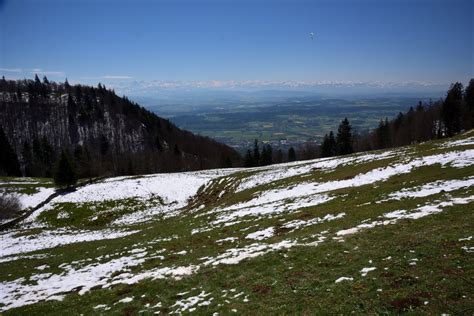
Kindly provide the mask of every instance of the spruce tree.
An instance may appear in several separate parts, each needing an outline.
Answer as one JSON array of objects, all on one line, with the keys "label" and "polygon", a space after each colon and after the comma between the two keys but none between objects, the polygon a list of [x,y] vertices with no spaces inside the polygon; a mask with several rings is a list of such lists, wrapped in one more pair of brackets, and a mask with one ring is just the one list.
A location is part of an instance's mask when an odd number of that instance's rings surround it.
[{"label": "spruce tree", "polygon": [[453,84],[447,94],[446,98],[443,103],[441,110],[441,117],[444,124],[445,136],[450,137],[460,132],[461,128],[461,107],[463,96],[463,87],[461,83],[457,82]]},{"label": "spruce tree", "polygon": [[272,164],[272,150],[271,145],[267,144],[263,146],[262,151],[260,165],[262,165],[263,166]]},{"label": "spruce tree", "polygon": [[474,79],[471,79],[468,85],[465,90],[464,96],[464,100],[467,108],[470,114],[470,124],[469,128],[470,128],[474,127]]},{"label": "spruce tree", "polygon": [[19,163],[18,158],[15,152],[11,146],[4,132],[2,127],[0,127],[0,174],[8,176],[22,176]]},{"label": "spruce tree", "polygon": [[54,174],[54,181],[56,185],[61,188],[71,188],[76,184],[77,180],[76,172],[74,166],[73,162],[68,153],[64,149],[61,153],[59,161],[56,170]]},{"label": "spruce tree", "polygon": [[338,132],[336,138],[336,153],[339,155],[345,155],[350,154],[353,152],[352,141],[352,131],[351,133],[352,128],[347,118],[345,118],[340,124],[338,128]]},{"label": "spruce tree", "polygon": [[389,125],[387,117],[385,120],[380,120],[378,128],[376,130],[377,149],[382,149],[390,147],[389,145],[390,141],[390,132]]},{"label": "spruce tree", "polygon": [[269,165],[273,164],[273,149],[270,144],[267,144],[267,161],[266,161],[268,165]]},{"label": "spruce tree", "polygon": [[296,161],[296,153],[294,148],[292,147],[290,147],[288,151],[288,160],[289,162]]},{"label": "spruce tree", "polygon": [[283,153],[281,149],[278,149],[276,155],[276,163],[282,163],[283,159]]},{"label": "spruce tree", "polygon": [[91,176],[91,159],[88,150],[81,145],[77,145],[74,151],[74,158],[77,171],[77,176],[80,178],[87,178]]},{"label": "spruce tree", "polygon": [[254,160],[250,149],[248,149],[245,156],[244,161],[244,166],[246,167],[250,167],[254,166]]},{"label": "spruce tree", "polygon": [[53,148],[49,142],[48,141],[46,137],[43,137],[41,142],[42,158],[43,158],[42,162],[45,169],[45,176],[47,177],[51,177],[53,172],[53,168],[55,160],[55,153]]},{"label": "spruce tree", "polygon": [[23,146],[21,154],[23,159],[24,171],[24,176],[28,177],[33,176],[33,161],[32,150],[30,145],[26,140],[23,144]]},{"label": "spruce tree", "polygon": [[326,134],[324,137],[323,141],[321,145],[321,157],[331,157],[335,155],[336,148],[336,144],[333,132],[331,130],[329,134],[330,135]]}]

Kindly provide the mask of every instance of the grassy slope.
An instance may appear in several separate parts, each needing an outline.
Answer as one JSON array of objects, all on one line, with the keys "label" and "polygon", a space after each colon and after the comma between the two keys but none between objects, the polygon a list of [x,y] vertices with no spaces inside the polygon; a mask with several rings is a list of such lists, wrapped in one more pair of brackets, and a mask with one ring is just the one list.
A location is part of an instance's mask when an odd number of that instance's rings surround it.
[{"label": "grassy slope", "polygon": [[[366,220],[372,221],[388,212],[401,209],[412,210],[420,206],[474,195],[474,186],[417,198],[385,200],[389,193],[443,179],[461,179],[474,175],[474,165],[461,168],[430,166],[418,168],[409,173],[391,177],[387,180],[362,186],[342,188],[331,192],[332,200],[321,204],[265,216],[239,218],[239,222],[229,226],[208,224],[219,217],[220,212],[210,212],[251,200],[268,190],[293,187],[304,182],[324,182],[351,178],[376,168],[419,157],[458,150],[474,149],[474,144],[448,148],[440,146],[442,140],[404,149],[383,160],[344,165],[332,170],[315,170],[238,192],[234,191],[239,182],[264,171],[260,169],[236,172],[203,188],[180,216],[167,218],[158,217],[145,223],[120,227],[139,232],[122,238],[72,244],[39,251],[32,254],[48,254],[47,258],[26,258],[0,263],[0,281],[6,282],[25,277],[25,284],[35,284],[34,275],[40,273],[64,274],[61,264],[74,262],[77,267],[87,266],[89,261],[105,263],[109,260],[131,255],[133,249],[146,248],[145,261],[114,273],[113,277],[125,272],[136,274],[162,267],[195,266],[203,262],[202,257],[215,257],[231,248],[243,248],[253,244],[275,244],[282,241],[294,241],[301,244],[316,241],[321,235],[327,238],[316,246],[303,245],[275,251],[231,265],[201,266],[197,272],[177,280],[171,278],[143,280],[135,284],[117,284],[105,289],[98,286],[82,295],[70,293],[61,301],[45,301],[8,310],[5,314],[24,314],[33,315],[77,313],[89,314],[102,313],[134,314],[140,311],[146,314],[174,312],[180,308],[177,302],[205,291],[207,305],[195,305],[188,310],[203,314],[239,312],[244,314],[273,313],[394,313],[398,312],[472,314],[474,305],[474,255],[460,247],[474,247],[474,240],[458,240],[474,235],[474,203],[444,207],[443,212],[414,220],[402,220],[392,225],[383,225],[346,236],[341,240],[333,239],[339,230],[354,227]],[[75,228],[99,230],[112,225],[113,220],[129,212],[134,212],[148,205],[139,200],[128,199],[124,201],[85,203],[79,205],[59,204],[41,214],[39,220],[48,228],[20,229],[17,234],[34,236],[38,232],[60,228]],[[347,213],[343,218],[293,230],[286,229],[281,225],[292,220],[307,220],[341,212]],[[247,234],[269,227],[276,228],[274,236],[261,241],[246,239]],[[377,268],[363,277],[359,271],[365,267]],[[71,213],[68,219],[57,219],[59,211]],[[214,242],[227,237],[239,238],[234,242]],[[336,279],[345,276],[354,280],[335,283]],[[133,301],[124,304],[118,301],[133,296]],[[39,272],[34,268],[46,264],[47,268]],[[209,230],[192,234],[197,227]],[[93,309],[103,303],[107,309]],[[99,217],[95,220],[89,220],[95,212]],[[161,204],[162,200],[156,199],[152,203]],[[206,205],[197,212],[197,205]],[[186,255],[178,254],[184,250],[188,251]],[[116,207],[126,202],[127,207]],[[467,138],[471,133],[457,138]]]}]

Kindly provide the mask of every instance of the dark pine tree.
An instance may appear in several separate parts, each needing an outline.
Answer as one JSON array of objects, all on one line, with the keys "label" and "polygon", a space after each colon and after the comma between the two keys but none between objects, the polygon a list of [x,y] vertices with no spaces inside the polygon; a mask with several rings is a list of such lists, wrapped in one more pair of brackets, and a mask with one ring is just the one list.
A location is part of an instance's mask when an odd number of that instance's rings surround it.
[{"label": "dark pine tree", "polygon": [[376,130],[376,139],[377,143],[375,148],[380,149],[388,148],[390,143],[390,129],[388,121],[388,119],[384,119],[386,120],[380,120],[378,128]]},{"label": "dark pine tree", "polygon": [[273,151],[271,145],[268,144],[264,145],[262,149],[262,153],[260,159],[260,165],[264,166],[273,164],[272,163],[272,153]]},{"label": "dark pine tree", "polygon": [[75,164],[77,167],[77,174],[78,178],[88,178],[92,176],[91,171],[91,158],[89,153],[88,150],[81,145],[77,145],[74,151],[74,156]]},{"label": "dark pine tree", "polygon": [[15,152],[11,146],[4,132],[2,127],[0,127],[0,174],[8,176],[22,176],[19,163],[18,158]]},{"label": "dark pine tree", "polygon": [[288,160],[289,162],[296,161],[296,153],[294,148],[292,147],[290,147],[288,151]]},{"label": "dark pine tree", "polygon": [[77,182],[77,178],[75,168],[72,160],[67,152],[63,150],[61,153],[56,170],[54,174],[54,181],[56,185],[61,188],[70,188],[74,186]]},{"label": "dark pine tree", "polygon": [[336,153],[339,155],[345,155],[350,154],[353,152],[352,141],[352,131],[351,133],[352,128],[347,118],[345,118],[340,124],[338,128],[338,132],[336,138]]},{"label": "dark pine tree", "polygon": [[276,163],[282,163],[283,161],[283,153],[281,149],[278,149],[276,153],[275,160]]},{"label": "dark pine tree", "polygon": [[53,172],[53,168],[55,161],[56,155],[54,150],[50,143],[48,141],[46,137],[44,137],[43,136],[41,145],[42,149],[43,164],[45,168],[45,176],[47,177],[51,177]]},{"label": "dark pine tree", "polygon": [[461,108],[463,96],[463,87],[461,83],[457,82],[453,84],[448,92],[441,109],[441,117],[444,124],[445,131],[445,135],[449,137],[453,136],[460,132],[461,128]]},{"label": "dark pine tree", "polygon": [[268,165],[269,165],[273,164],[273,149],[270,144],[267,144],[267,161],[266,161]]},{"label": "dark pine tree", "polygon": [[221,161],[220,166],[223,168],[232,168],[232,160],[227,156],[221,155]]},{"label": "dark pine tree", "polygon": [[174,145],[174,149],[173,151],[176,156],[182,155],[181,154],[181,152],[179,148],[178,144],[176,144]]},{"label": "dark pine tree", "polygon": [[109,147],[110,147],[109,143],[106,137],[103,135],[100,140],[100,154],[103,156],[107,155],[109,151]]},{"label": "dark pine tree", "polygon": [[331,157],[335,155],[336,149],[336,142],[334,137],[334,133],[330,130],[329,136],[327,133],[324,137],[323,141],[321,145],[321,157]]},{"label": "dark pine tree", "polygon": [[470,113],[470,123],[468,127],[469,128],[470,128],[474,127],[474,79],[471,79],[468,85],[465,90],[464,97],[465,103],[469,113]]},{"label": "dark pine tree", "polygon": [[28,177],[33,176],[32,169],[33,171],[33,164],[34,164],[31,146],[28,142],[25,141],[23,145],[22,151],[21,153],[23,160],[24,172],[24,176]]},{"label": "dark pine tree", "polygon": [[[41,86],[41,81],[38,76],[39,75],[35,74],[35,80],[34,78],[35,83],[35,87],[37,88]],[[35,91],[38,92],[39,92],[39,90]]]},{"label": "dark pine tree", "polygon": [[250,167],[254,166],[254,160],[250,149],[248,149],[245,156],[244,161],[244,166],[246,167]]}]

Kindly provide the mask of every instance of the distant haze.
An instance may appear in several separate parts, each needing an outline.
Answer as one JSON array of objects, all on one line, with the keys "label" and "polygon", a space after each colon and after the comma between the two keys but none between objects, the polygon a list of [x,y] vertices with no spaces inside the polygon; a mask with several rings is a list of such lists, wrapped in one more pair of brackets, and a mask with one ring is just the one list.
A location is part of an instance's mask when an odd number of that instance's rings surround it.
[{"label": "distant haze", "polygon": [[347,99],[393,97],[412,97],[424,99],[437,99],[444,96],[450,84],[434,84],[414,82],[398,83],[364,82],[330,82],[312,83],[290,82],[226,82],[217,87],[211,82],[166,82],[156,81],[144,82],[144,81],[112,83],[108,86],[114,88],[118,94],[127,95],[133,100],[145,106],[174,103],[194,105],[199,105],[204,103],[233,102],[277,102],[283,100],[295,101],[299,98],[343,98]]}]

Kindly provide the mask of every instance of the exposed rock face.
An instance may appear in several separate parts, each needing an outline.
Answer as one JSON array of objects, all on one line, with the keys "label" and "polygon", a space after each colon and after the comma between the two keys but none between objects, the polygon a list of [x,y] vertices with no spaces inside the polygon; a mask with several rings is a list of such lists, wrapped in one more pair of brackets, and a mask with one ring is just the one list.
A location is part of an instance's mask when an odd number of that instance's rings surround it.
[{"label": "exposed rock face", "polygon": [[102,160],[102,164],[107,164],[107,159],[114,164],[113,170],[123,166],[123,161],[127,160],[142,172],[190,170],[224,166],[224,162],[237,164],[240,159],[238,153],[231,148],[205,137],[198,136],[178,128],[169,121],[159,117],[127,99],[116,96],[114,92],[101,86],[97,88],[28,80],[18,81],[0,80],[0,123],[21,161],[25,160],[23,149],[26,144],[31,144],[36,140],[46,140],[56,153],[60,150],[67,149],[72,152],[79,145],[87,149],[94,159]]}]

